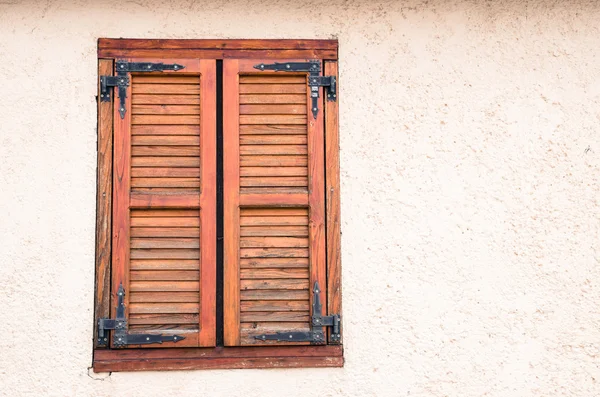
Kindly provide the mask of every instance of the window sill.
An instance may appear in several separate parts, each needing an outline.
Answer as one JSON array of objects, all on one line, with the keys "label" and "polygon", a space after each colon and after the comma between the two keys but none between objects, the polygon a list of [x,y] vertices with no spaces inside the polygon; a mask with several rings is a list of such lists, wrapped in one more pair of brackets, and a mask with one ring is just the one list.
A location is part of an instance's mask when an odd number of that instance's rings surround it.
[{"label": "window sill", "polygon": [[94,349],[93,368],[94,372],[147,371],[154,370],[187,370],[210,369],[304,368],[327,367],[343,367],[344,362],[343,353],[343,346],[307,346],[237,347],[193,348],[159,349]]}]

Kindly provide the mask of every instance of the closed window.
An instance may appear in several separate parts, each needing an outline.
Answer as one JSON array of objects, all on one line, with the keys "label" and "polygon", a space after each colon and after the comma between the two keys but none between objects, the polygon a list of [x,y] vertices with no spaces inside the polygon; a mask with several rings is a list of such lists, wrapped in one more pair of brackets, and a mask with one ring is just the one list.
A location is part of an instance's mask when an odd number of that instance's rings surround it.
[{"label": "closed window", "polygon": [[97,264],[94,369],[98,371],[215,368],[343,366],[341,315],[339,200],[337,42],[315,40],[99,40]]}]

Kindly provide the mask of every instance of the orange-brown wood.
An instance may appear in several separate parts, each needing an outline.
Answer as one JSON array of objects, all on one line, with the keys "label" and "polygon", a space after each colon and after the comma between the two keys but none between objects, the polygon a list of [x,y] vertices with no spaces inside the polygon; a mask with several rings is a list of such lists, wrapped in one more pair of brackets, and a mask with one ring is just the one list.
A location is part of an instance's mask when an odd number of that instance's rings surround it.
[{"label": "orange-brown wood", "polygon": [[298,58],[305,59],[337,59],[337,50],[333,49],[318,49],[264,50],[252,50],[236,49],[228,50],[206,49],[119,49],[107,48],[98,50],[98,56],[106,58],[123,58],[127,57],[146,58],[168,57],[171,58],[193,58],[216,59],[255,59],[260,58],[270,60]]},{"label": "orange-brown wood", "polygon": [[[341,239],[340,196],[340,176],[339,143],[338,101],[325,101],[325,136],[326,158],[326,220],[327,230],[326,234],[327,246],[327,279],[328,283],[327,294],[327,309],[329,314],[342,314],[342,307],[341,296],[342,292],[341,275]],[[324,70],[326,75],[338,77],[338,63],[326,60]],[[338,80],[338,91],[339,89],[339,78]]]},{"label": "orange-brown wood", "polygon": [[[310,284],[311,290],[317,281],[320,287],[320,302],[326,302],[326,292],[327,288],[326,277],[325,219],[325,197],[324,193],[325,181],[324,146],[324,134],[323,101],[324,95],[323,88],[319,88],[319,111],[316,118],[310,117],[308,123],[308,147],[309,197],[310,219],[309,230],[310,252]],[[307,107],[311,107],[310,90],[307,95]],[[312,308],[313,295],[311,293],[311,306]]]},{"label": "orange-brown wood", "polygon": [[[253,324],[263,322],[284,327],[291,322],[298,322],[303,329],[309,329],[310,304],[309,291],[313,283],[318,280],[322,290],[326,291],[324,231],[324,185],[323,110],[316,120],[306,114],[311,102],[305,74],[284,74],[273,72],[258,72],[252,67],[263,60],[237,60],[238,67],[235,82],[239,83],[239,102],[231,105],[224,101],[225,121],[229,112],[235,112],[236,148],[235,181],[240,219],[235,233],[243,233],[245,237],[236,236],[236,279],[231,280],[239,289],[240,302],[235,302],[238,319],[236,334],[239,345],[256,344],[254,337],[260,333]],[[270,102],[270,98],[291,94],[303,96],[302,104],[283,104],[279,101]],[[256,291],[265,291],[271,301],[278,301],[277,305],[267,305],[265,311],[258,310],[262,301]],[[257,104],[240,104],[243,97],[254,94],[263,96]],[[304,297],[303,301],[287,300],[289,291],[298,291]],[[300,310],[292,313],[275,310],[287,305]],[[226,165],[229,145],[225,144]],[[225,218],[225,228],[230,225]],[[228,95],[226,86],[224,96]]]},{"label": "orange-brown wood", "polygon": [[201,60],[200,64],[201,74],[201,106],[202,110],[201,135],[201,172],[201,193],[200,197],[201,217],[201,292],[200,303],[201,309],[200,338],[200,346],[215,346],[216,342],[216,219],[216,62],[212,60]]},{"label": "orange-brown wood", "polygon": [[224,345],[229,346],[237,346],[240,342],[240,305],[239,295],[240,291],[239,282],[239,230],[240,214],[239,179],[240,167],[239,144],[239,72],[237,60],[224,60],[223,65],[223,134],[224,162],[223,166],[224,182],[224,306]]},{"label": "orange-brown wood", "polygon": [[344,363],[342,346],[258,346],[256,347],[194,348],[168,349],[138,349],[116,350],[95,350],[93,367],[95,372],[104,372],[160,370],[226,369],[241,368],[283,368],[306,367],[342,367]]},{"label": "orange-brown wood", "polygon": [[[112,261],[112,283],[111,294],[113,303],[118,301],[117,292],[121,284],[125,289],[126,293],[124,299],[126,318],[129,314],[129,272],[130,250],[130,216],[129,212],[131,159],[131,101],[126,99],[125,104],[126,113],[122,119],[119,112],[119,91],[115,89],[113,94],[114,100],[113,112],[114,130],[113,177],[113,200]],[[116,305],[112,304],[111,309],[111,318],[116,317]],[[126,89],[126,98],[131,98],[131,84]]]},{"label": "orange-brown wood", "polygon": [[113,38],[99,38],[98,43],[98,49],[117,49],[121,48],[134,49],[205,49],[232,50],[280,50],[303,49],[318,49],[337,50],[338,46],[337,40],[303,39],[232,39],[225,40],[221,39],[135,39]]},{"label": "orange-brown wood", "polygon": [[[112,167],[113,127],[112,96],[110,102],[101,102],[98,98],[97,179],[96,243],[95,258],[96,269],[95,290],[95,325],[100,318],[108,318],[110,313],[111,235],[111,224],[112,216],[111,212],[112,196]],[[99,83],[101,75],[113,75],[113,60],[100,59],[98,65],[98,91],[100,91]],[[97,348],[97,327],[94,325],[94,344]]]},{"label": "orange-brown wood", "polygon": [[131,207],[141,208],[160,207],[166,208],[173,207],[177,208],[182,207],[199,207],[200,203],[200,199],[198,194],[159,195],[139,193],[131,194],[130,203]]},{"label": "orange-brown wood", "polygon": [[[165,343],[152,347],[215,346],[216,265],[214,260],[216,235],[216,64],[215,60],[173,59],[161,59],[156,61],[186,65],[185,72],[180,75],[171,73],[133,74],[128,95],[126,117],[122,122],[117,112],[115,118],[115,170],[119,170],[119,177],[115,176],[114,221],[117,227],[113,244],[115,251],[120,253],[112,264],[117,276],[113,278],[113,293],[121,282],[126,290],[126,308],[131,332],[178,333],[186,337],[180,344]],[[133,104],[139,92],[161,98],[166,93],[186,93],[202,99],[196,104],[161,106],[160,100],[152,101],[151,108]],[[195,293],[195,302],[177,301],[176,294]],[[135,303],[129,304],[129,295],[135,297]],[[164,110],[152,113],[157,106]],[[174,294],[175,298],[165,298],[169,294]]]}]

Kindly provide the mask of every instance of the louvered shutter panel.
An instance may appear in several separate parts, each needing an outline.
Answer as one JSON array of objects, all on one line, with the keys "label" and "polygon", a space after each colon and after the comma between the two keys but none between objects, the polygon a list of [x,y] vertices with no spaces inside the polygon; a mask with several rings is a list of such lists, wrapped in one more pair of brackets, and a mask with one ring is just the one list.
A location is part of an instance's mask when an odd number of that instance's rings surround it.
[{"label": "louvered shutter panel", "polygon": [[259,71],[252,67],[263,60],[225,60],[223,68],[224,146],[224,339],[226,346],[246,345],[295,344],[287,342],[263,341],[255,339],[257,335],[282,331],[309,331],[313,290],[314,282],[320,283],[320,302],[326,302],[324,211],[324,152],[322,88],[317,119],[310,112],[310,94],[306,73]]},{"label": "louvered shutter panel", "polygon": [[216,155],[216,68],[215,61],[170,59],[150,60],[129,58],[129,62],[158,62],[184,65],[184,70],[146,73],[131,73],[126,99],[125,114],[122,119],[119,110],[118,90],[115,88],[114,131],[114,153],[112,311],[114,318],[119,286],[124,286],[126,315],[129,333],[180,335],[186,338],[178,343],[149,344],[142,347],[215,346],[215,327]]}]

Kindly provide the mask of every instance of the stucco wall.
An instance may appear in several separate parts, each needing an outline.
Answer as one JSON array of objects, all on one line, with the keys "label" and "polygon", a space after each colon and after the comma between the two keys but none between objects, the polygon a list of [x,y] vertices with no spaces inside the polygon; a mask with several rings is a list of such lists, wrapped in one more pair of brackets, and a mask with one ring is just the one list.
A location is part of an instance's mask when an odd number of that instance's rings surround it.
[{"label": "stucco wall", "polygon": [[[159,1],[148,2],[20,1],[0,0],[0,387],[0,394],[8,396],[138,396],[171,395],[245,396],[600,396],[599,154],[600,150],[600,7],[595,1],[400,1],[384,3],[364,1]],[[98,37],[206,38],[338,38],[340,43],[340,85],[344,309],[346,368],[339,369],[250,370],[90,374],[93,302],[96,133],[96,41]]]}]

